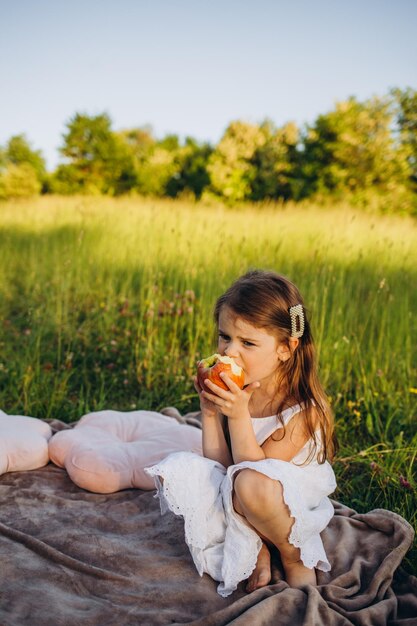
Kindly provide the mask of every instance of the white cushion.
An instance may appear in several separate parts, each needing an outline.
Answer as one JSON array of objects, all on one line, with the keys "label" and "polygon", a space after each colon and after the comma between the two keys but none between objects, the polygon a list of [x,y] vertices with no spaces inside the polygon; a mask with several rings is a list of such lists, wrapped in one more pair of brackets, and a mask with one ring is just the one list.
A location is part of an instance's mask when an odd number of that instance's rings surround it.
[{"label": "white cushion", "polygon": [[48,441],[53,434],[49,425],[39,419],[27,416],[15,415],[8,415],[0,410],[0,475],[7,472],[30,470],[42,467],[49,462],[48,445]]},{"label": "white cushion", "polygon": [[56,433],[49,442],[49,452],[51,461],[66,469],[73,482],[84,489],[98,493],[111,493],[127,488],[154,489],[154,480],[143,469],[156,463],[172,452],[183,451],[191,451],[202,455],[202,434],[200,429],[184,424],[179,424],[174,418],[151,411],[121,412],[108,410],[88,414],[81,418],[74,428]]}]

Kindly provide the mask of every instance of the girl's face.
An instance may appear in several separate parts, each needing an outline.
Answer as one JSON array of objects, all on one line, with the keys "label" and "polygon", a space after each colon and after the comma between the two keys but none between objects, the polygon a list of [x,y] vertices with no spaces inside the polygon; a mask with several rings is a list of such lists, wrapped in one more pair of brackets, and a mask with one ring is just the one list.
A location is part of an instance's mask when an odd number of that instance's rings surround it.
[{"label": "girl's face", "polygon": [[281,360],[280,355],[282,348],[275,337],[262,328],[258,328],[238,317],[227,307],[223,306],[220,312],[218,330],[218,350],[220,354],[234,357],[238,365],[243,368],[245,379],[245,385],[257,381],[261,382],[261,387],[265,387],[275,380],[277,370]]}]

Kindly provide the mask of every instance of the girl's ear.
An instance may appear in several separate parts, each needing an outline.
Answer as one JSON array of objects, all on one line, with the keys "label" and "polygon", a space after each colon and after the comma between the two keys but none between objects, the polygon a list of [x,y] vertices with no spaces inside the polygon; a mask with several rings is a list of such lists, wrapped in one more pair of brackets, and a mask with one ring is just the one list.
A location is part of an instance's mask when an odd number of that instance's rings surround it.
[{"label": "girl's ear", "polygon": [[288,360],[292,355],[297,348],[299,344],[299,339],[292,337],[288,340],[288,344],[283,343],[279,345],[277,351],[279,359],[284,362]]}]

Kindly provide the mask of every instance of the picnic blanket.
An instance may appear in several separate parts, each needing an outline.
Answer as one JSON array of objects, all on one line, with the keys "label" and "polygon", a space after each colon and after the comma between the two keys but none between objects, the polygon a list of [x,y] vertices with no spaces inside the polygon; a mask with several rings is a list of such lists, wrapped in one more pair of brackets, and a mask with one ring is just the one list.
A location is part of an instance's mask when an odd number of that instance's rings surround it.
[{"label": "picnic blanket", "polygon": [[[216,583],[208,575],[199,578],[185,543],[182,520],[171,514],[161,517],[159,503],[154,497],[154,492],[130,489],[111,494],[91,493],[76,486],[64,470],[51,463],[41,469],[7,473],[0,477],[0,626],[104,626],[191,624],[197,626],[217,626],[231,624],[238,626],[284,625],[289,626],[409,626],[417,624],[417,579],[403,571],[400,564],[413,539],[413,529],[402,517],[380,508],[362,515],[334,501],[335,515],[322,537],[333,568],[329,573],[318,572],[318,586],[301,590],[289,588],[283,579],[277,555],[273,558],[273,576],[271,584],[250,594],[244,592],[244,583],[228,598],[219,597]],[[51,424],[56,430],[69,427],[56,420]]]}]

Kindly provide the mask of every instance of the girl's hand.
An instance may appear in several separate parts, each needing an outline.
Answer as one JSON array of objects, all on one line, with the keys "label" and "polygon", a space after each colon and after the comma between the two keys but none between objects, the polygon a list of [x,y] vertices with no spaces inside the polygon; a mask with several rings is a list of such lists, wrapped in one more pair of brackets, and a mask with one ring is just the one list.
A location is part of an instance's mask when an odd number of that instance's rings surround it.
[{"label": "girl's hand", "polygon": [[260,382],[254,382],[241,389],[229,378],[225,372],[221,372],[220,376],[230,390],[224,390],[207,379],[205,380],[205,384],[210,391],[203,390],[200,396],[216,407],[219,412],[231,419],[238,419],[249,414],[248,405],[253,392],[260,386]]},{"label": "girl's hand", "polygon": [[213,417],[218,417],[221,415],[221,411],[217,407],[216,405],[204,396],[204,391],[199,384],[197,376],[195,376],[193,380],[195,389],[199,395],[200,403],[200,407],[203,415],[208,418]]}]

